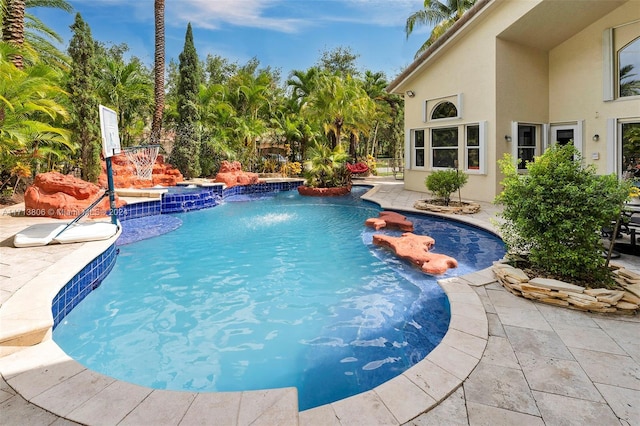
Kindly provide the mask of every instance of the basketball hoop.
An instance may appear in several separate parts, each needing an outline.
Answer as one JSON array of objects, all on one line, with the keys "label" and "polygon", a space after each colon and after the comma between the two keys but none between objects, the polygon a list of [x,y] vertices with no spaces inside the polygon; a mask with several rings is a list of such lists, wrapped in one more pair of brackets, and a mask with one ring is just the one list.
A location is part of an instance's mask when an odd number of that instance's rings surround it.
[{"label": "basketball hoop", "polygon": [[150,145],[127,147],[122,148],[128,160],[135,165],[137,176],[142,180],[151,180],[152,178],[153,167],[156,161],[160,146],[159,143],[155,145]]}]

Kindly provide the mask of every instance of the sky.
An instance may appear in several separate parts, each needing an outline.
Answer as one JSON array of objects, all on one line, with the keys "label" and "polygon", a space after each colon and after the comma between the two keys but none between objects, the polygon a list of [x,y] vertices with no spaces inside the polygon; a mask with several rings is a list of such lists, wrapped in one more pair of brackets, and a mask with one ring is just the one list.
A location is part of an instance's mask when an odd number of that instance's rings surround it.
[{"label": "sky", "polygon": [[[419,28],[407,39],[404,30],[406,19],[413,13],[423,8],[424,0],[165,0],[165,26],[166,64],[171,58],[176,61],[183,48],[187,23],[191,23],[198,57],[204,60],[208,54],[217,55],[242,65],[254,57],[260,61],[260,66],[280,69],[282,76],[286,79],[292,70],[305,70],[317,63],[322,53],[339,47],[348,48],[357,55],[356,65],[361,70],[382,71],[390,81],[412,62],[416,51],[428,37],[429,28]],[[93,38],[102,42],[115,44],[126,43],[132,55],[139,57],[145,64],[152,66],[154,54],[154,0],[67,0],[75,10],[71,13],[38,8],[28,10],[65,39],[62,48],[65,52],[72,34],[69,28],[78,11],[91,28]]]}]

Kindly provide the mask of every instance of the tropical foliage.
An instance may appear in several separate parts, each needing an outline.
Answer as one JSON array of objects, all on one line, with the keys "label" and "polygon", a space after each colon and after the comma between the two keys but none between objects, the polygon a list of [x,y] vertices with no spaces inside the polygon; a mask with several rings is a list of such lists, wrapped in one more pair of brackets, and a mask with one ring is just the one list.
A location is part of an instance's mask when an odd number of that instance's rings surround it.
[{"label": "tropical foliage", "polygon": [[[68,158],[75,150],[76,146],[71,141],[69,132],[62,125],[69,117],[68,111],[64,104],[66,100],[66,93],[60,86],[61,73],[43,64],[27,65],[21,70],[10,61],[11,53],[17,50],[6,43],[0,43],[0,169],[3,186],[10,178],[25,177],[25,170],[36,170],[50,168],[57,164],[57,160]],[[14,173],[17,166],[20,172]]]},{"label": "tropical foliage", "polygon": [[476,0],[445,0],[444,2],[439,0],[424,0],[424,8],[412,14],[406,21],[405,31],[407,38],[414,31],[415,26],[433,25],[430,36],[415,54],[416,58],[430,46],[440,37],[457,21],[461,18],[463,14],[475,4]]},{"label": "tropical foliage", "polygon": [[593,166],[583,167],[578,151],[569,143],[564,146],[554,145],[534,161],[527,163],[528,174],[520,174],[510,156],[506,155],[499,163],[505,177],[503,181],[504,190],[495,200],[504,206],[501,216],[505,221],[501,226],[503,239],[511,256],[526,256],[533,268],[562,279],[607,283],[609,273],[602,255],[603,249],[600,239],[600,230],[620,215],[620,210],[629,193],[628,181],[619,181],[615,175],[597,175]]},{"label": "tropical foliage", "polygon": [[[318,146],[326,146],[332,159],[341,158],[340,163],[366,160],[373,166],[377,155],[400,156],[404,142],[402,97],[386,93],[387,80],[383,73],[359,69],[356,63],[358,55],[343,47],[321,53],[316,64],[305,70],[295,70],[283,79],[279,70],[261,66],[256,57],[242,64],[211,54],[201,61],[193,47],[193,34],[188,27],[180,62],[169,61],[164,73],[164,0],[154,0],[156,31],[156,58],[152,68],[130,54],[126,45],[107,45],[92,39],[90,27],[77,15],[67,55],[50,49],[58,40],[57,36],[29,14],[29,8],[44,6],[70,10],[68,2],[61,0],[0,0],[4,38],[23,41],[2,42],[0,58],[0,139],[0,171],[3,183],[11,186],[37,172],[55,169],[65,172],[77,172],[86,180],[96,180],[99,173],[100,138],[98,130],[97,105],[102,104],[118,111],[122,146],[143,145],[159,141],[186,177],[214,176],[222,160],[239,160],[245,169],[256,172],[301,175],[301,164],[318,155]],[[321,173],[316,184],[327,185],[337,184],[348,178],[339,166],[330,175]],[[20,59],[23,70],[15,66],[15,59]]]},{"label": "tropical foliage", "polygon": [[350,173],[345,166],[348,156],[341,145],[339,145],[332,149],[327,144],[317,143],[309,149],[309,155],[310,159],[305,163],[305,169],[306,185],[312,187],[323,188],[342,187],[350,184]]}]

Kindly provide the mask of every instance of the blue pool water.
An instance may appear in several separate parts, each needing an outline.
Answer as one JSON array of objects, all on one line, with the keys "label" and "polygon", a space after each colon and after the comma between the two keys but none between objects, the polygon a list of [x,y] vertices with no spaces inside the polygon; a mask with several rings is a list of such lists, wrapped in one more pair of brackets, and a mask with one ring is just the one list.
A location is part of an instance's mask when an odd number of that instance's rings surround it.
[{"label": "blue pool water", "polygon": [[[159,389],[199,391],[236,391],[297,386],[301,411],[368,390],[394,377],[424,358],[441,340],[447,330],[450,317],[448,300],[435,280],[371,243],[374,232],[401,235],[398,231],[374,231],[364,226],[366,218],[378,216],[379,207],[359,200],[365,189],[354,188],[353,197],[302,197],[291,191],[271,195],[232,197],[214,208],[172,216],[183,225],[164,235],[122,246],[114,269],[100,287],[87,296],[54,330],[54,340],[71,356],[89,368],[121,380]],[[505,253],[500,239],[474,228],[424,216],[408,215],[419,234],[429,234],[437,240],[434,251],[456,257],[460,266],[443,277],[465,274],[488,266]]]}]

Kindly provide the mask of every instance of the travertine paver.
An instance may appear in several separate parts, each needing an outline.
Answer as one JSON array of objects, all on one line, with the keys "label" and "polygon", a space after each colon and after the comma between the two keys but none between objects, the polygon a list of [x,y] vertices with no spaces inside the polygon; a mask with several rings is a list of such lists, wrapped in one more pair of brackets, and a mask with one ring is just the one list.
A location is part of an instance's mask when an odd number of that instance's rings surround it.
[{"label": "travertine paver", "polygon": [[345,425],[362,426],[367,426],[386,425],[384,426],[398,425],[399,423],[377,394],[371,390],[358,395],[335,402],[331,404],[341,424]]},{"label": "travertine paver", "polygon": [[560,324],[553,327],[557,334],[567,347],[593,350],[603,352],[622,355],[626,355],[626,352],[603,330],[599,328],[585,328],[577,326],[564,326]]},{"label": "travertine paver", "polygon": [[551,330],[537,330],[521,327],[505,325],[504,328],[513,348],[516,353],[527,353],[542,357],[556,357],[556,358],[573,360],[573,356],[559,336]]},{"label": "travertine paver", "polygon": [[185,413],[195,398],[196,394],[187,392],[173,392],[155,390],[150,394],[119,423],[121,426],[137,426],[145,424],[161,425],[163,424],[177,425],[182,419]]},{"label": "travertine paver", "polygon": [[403,374],[435,400],[439,401],[446,397],[451,390],[459,386],[460,379],[429,360],[425,360],[407,371]]},{"label": "travertine paver", "polygon": [[640,423],[640,399],[640,391],[621,387],[595,383],[595,385],[615,414],[624,422],[629,425],[632,425]]},{"label": "travertine paver", "polygon": [[640,390],[640,365],[630,357],[616,354],[611,354],[603,352],[572,348],[571,351],[575,358],[582,366],[587,374],[594,383],[599,383],[623,387],[629,389]]},{"label": "travertine paver", "polygon": [[469,401],[527,414],[536,415],[540,415],[530,389],[522,371],[519,369],[508,368],[491,364],[481,361],[476,368],[471,376],[464,382],[465,398]]},{"label": "travertine paver", "polygon": [[105,426],[119,423],[125,417],[153,391],[151,389],[120,381],[114,381],[109,385],[69,413],[68,418],[74,421],[84,424],[89,424],[97,426]]},{"label": "travertine paver", "polygon": [[607,404],[590,401],[553,394],[534,391],[534,396],[546,424],[557,425],[564,424],[569,425],[573,424],[578,425],[612,425],[619,424],[619,420]]},{"label": "travertine paver", "polygon": [[[535,355],[524,353],[518,353],[517,356],[529,386],[533,390],[545,392],[598,402],[605,402],[600,394],[577,361],[555,358],[547,358]],[[553,376],[553,380],[548,379]]]},{"label": "travertine paver", "polygon": [[429,415],[420,416],[407,424],[413,426],[440,426],[444,425],[453,426],[464,426],[468,425],[465,406],[465,402],[463,389],[461,386],[447,399],[429,411]]},{"label": "travertine paver", "polygon": [[[478,339],[488,333],[486,348],[476,358],[445,343],[426,359],[406,372],[399,381],[359,396],[299,413],[299,425],[314,425],[398,424],[417,405],[426,403],[429,410],[406,423],[412,425],[509,425],[578,424],[586,426],[611,424],[640,425],[640,318],[591,314],[538,304],[514,296],[492,281],[492,271],[483,271],[442,284],[449,291],[453,312],[451,341],[462,342],[467,351],[475,352],[473,340],[454,339],[462,333]],[[179,398],[162,398],[163,391],[154,391],[117,381],[106,383],[98,377],[96,387],[82,388],[88,395],[79,403],[71,403],[69,417],[86,424],[116,424],[123,419],[131,424],[148,424],[152,416],[143,415],[142,402],[155,411],[157,424],[212,424],[208,421],[216,417],[216,424],[291,424],[279,421],[279,415],[291,409],[292,398],[274,395],[262,400],[260,394],[184,394]],[[65,356],[56,345],[42,346],[54,368],[29,358],[30,348],[12,356],[10,366],[0,357],[0,370],[5,376],[0,379],[0,422],[3,426],[54,424],[58,426],[76,424],[39,408],[23,398],[52,397],[51,389],[60,386],[70,392],[69,384],[60,384],[74,377],[89,377],[93,374],[74,362],[65,362]],[[28,270],[17,264],[27,252],[10,249],[8,236],[25,227],[17,218],[0,219],[0,302],[4,302],[31,277],[39,273],[38,269]],[[373,193],[372,199],[386,208],[413,210],[411,205],[426,194],[402,190],[402,182],[391,182]],[[35,257],[56,263],[81,246],[69,247],[42,248]],[[457,218],[493,229],[489,221],[497,207],[483,203],[483,210],[472,218]],[[424,397],[406,403],[393,399],[393,394],[410,390],[414,385]],[[632,271],[640,272],[638,258],[623,255],[619,261]],[[20,396],[8,385],[5,379],[26,391]],[[255,418],[250,407],[268,408]],[[470,289],[478,295],[478,305],[467,293]],[[579,328],[580,340],[570,335]],[[587,328],[596,330],[593,342]],[[442,402],[431,407],[431,399]]]},{"label": "travertine paver", "polygon": [[522,426],[544,426],[545,424],[541,417],[502,408],[480,404],[471,401],[467,401],[467,409],[469,413],[468,424],[475,426],[515,425]]},{"label": "travertine paver", "polygon": [[430,407],[436,404],[436,400],[430,396],[403,374],[394,380],[389,381],[376,388],[375,391],[394,416],[401,424],[407,422],[416,417],[421,412],[416,410],[417,407]]},{"label": "travertine paver", "polygon": [[513,369],[520,368],[520,364],[514,352],[510,342],[506,337],[501,337],[493,335],[488,338],[488,344],[482,359],[486,363]]}]

